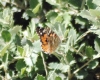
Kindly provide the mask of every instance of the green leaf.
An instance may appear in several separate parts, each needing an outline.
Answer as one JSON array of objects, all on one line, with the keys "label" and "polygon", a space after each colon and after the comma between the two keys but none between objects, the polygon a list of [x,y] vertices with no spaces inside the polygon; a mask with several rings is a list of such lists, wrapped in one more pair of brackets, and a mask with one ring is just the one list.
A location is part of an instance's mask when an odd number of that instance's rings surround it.
[{"label": "green leaf", "polygon": [[53,24],[49,23],[47,23],[45,24],[51,28],[51,30],[53,30],[58,36],[59,34],[60,39],[63,40],[64,39],[64,35],[66,31],[66,25],[62,24],[59,22],[54,22],[54,24],[52,23]]},{"label": "green leaf", "polygon": [[28,34],[28,36],[32,37],[33,37],[35,30],[35,24],[34,19],[31,19],[31,21],[29,25],[29,29],[28,32],[29,34],[30,32],[31,36]]},{"label": "green leaf", "polygon": [[[100,29],[97,29],[99,26],[92,26],[92,28],[94,28],[93,30],[91,29],[91,32],[93,32],[94,34],[97,34],[99,39],[100,38]],[[96,28],[96,29],[95,29]]]},{"label": "green leaf", "polygon": [[93,58],[94,53],[95,53],[92,47],[88,46],[86,48],[86,54],[88,58]]},{"label": "green leaf", "polygon": [[10,43],[6,44],[4,48],[0,51],[0,56],[4,56],[4,55],[9,47],[10,45]]},{"label": "green leaf", "polygon": [[36,78],[34,79],[37,80],[46,80],[45,77],[41,76],[43,75],[37,74]]},{"label": "green leaf", "polygon": [[49,71],[49,74],[47,75],[49,75],[47,79],[48,80],[55,80],[56,76],[58,76],[56,72],[52,71]]},{"label": "green leaf", "polygon": [[21,75],[24,75],[26,71],[26,67],[22,68],[21,69]]},{"label": "green leaf", "polygon": [[88,20],[94,21],[95,17],[92,16],[88,10],[82,10],[79,14],[80,16],[87,19]]},{"label": "green leaf", "polygon": [[44,71],[44,67],[43,62],[41,57],[39,56],[37,60],[36,65],[37,69],[41,71]]},{"label": "green leaf", "polygon": [[78,80],[81,80],[79,79],[83,80],[88,74],[86,71],[82,70],[80,71],[76,74],[75,74]]},{"label": "green leaf", "polygon": [[95,46],[94,46],[96,51],[99,53],[100,53],[100,39],[98,38],[96,38],[94,42]]},{"label": "green leaf", "polygon": [[[62,73],[58,71],[58,74],[57,71],[53,70],[50,70],[48,74],[48,76],[47,80],[55,80],[57,76],[58,78],[58,76],[61,77],[56,79],[60,80],[59,79],[62,80],[67,80],[66,76]],[[60,79],[60,78],[61,78],[62,79]]]},{"label": "green leaf", "polygon": [[14,42],[15,43],[17,43],[15,44],[21,46],[21,39],[19,35],[15,35],[14,39],[15,37]]},{"label": "green leaf", "polygon": [[100,0],[94,0],[91,2],[99,6],[100,6],[99,2],[100,4]]},{"label": "green leaf", "polygon": [[83,43],[79,46],[78,52],[79,52],[83,51],[86,45],[87,44]]},{"label": "green leaf", "polygon": [[[31,67],[35,64],[36,64],[38,58],[38,54],[33,53],[32,52],[30,57],[26,57],[24,61],[25,61],[26,65],[29,65],[27,66]],[[41,61],[42,61],[42,60],[41,59]],[[39,63],[39,62],[38,61],[38,63]]]},{"label": "green leaf", "polygon": [[53,1],[54,0],[47,0],[45,1],[52,5],[57,5],[57,0]]},{"label": "green leaf", "polygon": [[15,34],[16,34],[21,30],[22,26],[14,26],[10,31],[10,33],[14,35]]},{"label": "green leaf", "polygon": [[8,53],[5,53],[3,57],[2,56],[2,60],[5,64],[7,60],[8,62]]},{"label": "green leaf", "polygon": [[30,6],[32,9],[35,8],[38,3],[38,0],[30,0],[29,3],[30,1]]},{"label": "green leaf", "polygon": [[65,73],[68,71],[69,67],[70,66],[60,63],[61,64],[55,63],[50,63],[49,65],[49,69],[59,70]]},{"label": "green leaf", "polygon": [[40,40],[38,40],[34,42],[33,45],[33,52],[36,52],[37,53],[42,51]]},{"label": "green leaf", "polygon": [[74,57],[73,57],[71,52],[67,52],[67,56],[66,57],[69,64],[71,65],[75,63],[75,61]]},{"label": "green leaf", "polygon": [[[76,16],[75,23],[81,24],[79,25],[83,25],[88,24],[88,20],[79,16],[77,18]],[[85,27],[85,26],[84,25],[84,27]]]},{"label": "green leaf", "polygon": [[41,8],[40,4],[37,4],[37,5],[33,10],[32,12],[35,14],[39,13],[40,12],[40,8]]},{"label": "green leaf", "polygon": [[19,71],[21,71],[22,68],[26,67],[26,65],[23,59],[21,59],[17,61],[16,65],[16,69]]},{"label": "green leaf", "polygon": [[52,10],[50,11],[46,14],[47,20],[54,23],[56,18],[58,15],[57,13]]},{"label": "green leaf", "polygon": [[89,11],[91,15],[95,17],[100,18],[100,10],[92,9],[89,10]]},{"label": "green leaf", "polygon": [[77,31],[73,28],[71,28],[68,34],[68,38],[69,40],[70,46],[72,46],[76,44],[76,42],[78,35],[76,32]]},{"label": "green leaf", "polygon": [[58,14],[58,15],[55,20],[55,21],[59,22],[62,22],[63,20],[63,15],[62,14]]},{"label": "green leaf", "polygon": [[93,0],[86,0],[86,5],[87,3],[88,8],[93,9],[95,9],[97,7],[93,2]]},{"label": "green leaf", "polygon": [[[38,58],[38,54],[32,53],[30,58],[25,58],[25,61],[27,65],[32,66],[34,65],[32,64],[36,64]],[[30,61],[30,62],[29,63],[29,61]]]},{"label": "green leaf", "polygon": [[58,69],[58,66],[61,64],[55,63],[50,63],[49,65],[49,69]]},{"label": "green leaf", "polygon": [[17,45],[17,49],[21,56],[25,56],[23,55],[24,49],[22,47],[18,46]]},{"label": "green leaf", "polygon": [[78,2],[75,0],[68,0],[69,4],[73,5],[75,8],[80,8],[82,3],[82,0],[78,0]]},{"label": "green leaf", "polygon": [[0,23],[0,33],[2,30],[2,25]]},{"label": "green leaf", "polygon": [[2,38],[3,38],[5,42],[9,42],[11,39],[11,34],[6,30],[2,31],[1,35],[2,33]]},{"label": "green leaf", "polygon": [[4,23],[5,24],[9,24],[6,26],[11,25],[13,25],[13,21],[14,23],[13,18],[13,11],[8,7],[3,10],[3,15],[2,16],[4,20],[3,24]]},{"label": "green leaf", "polygon": [[90,69],[94,69],[98,66],[99,62],[97,60],[93,60],[93,61],[89,63],[87,67]]},{"label": "green leaf", "polygon": [[71,19],[71,17],[68,12],[66,12],[62,14],[64,20],[63,22],[67,27],[70,23]]},{"label": "green leaf", "polygon": [[35,17],[37,15],[33,14],[32,10],[28,9],[27,8],[26,13],[28,16],[29,17]]},{"label": "green leaf", "polygon": [[29,16],[28,13],[24,12],[22,18],[26,19],[24,20],[29,20]]},{"label": "green leaf", "polygon": [[57,80],[62,80],[61,77],[58,76],[54,79]]},{"label": "green leaf", "polygon": [[[21,45],[24,46],[26,45],[28,40],[26,38],[22,38],[21,41]],[[25,36],[24,35],[24,37],[25,37]]]},{"label": "green leaf", "polygon": [[10,54],[7,53],[5,54],[4,55],[2,59],[4,67],[4,70],[7,70],[8,62],[8,55]]},{"label": "green leaf", "polygon": [[27,66],[28,65],[30,67],[34,66],[33,65],[33,63],[30,57],[26,57],[28,58],[24,58],[26,59],[24,60]]}]

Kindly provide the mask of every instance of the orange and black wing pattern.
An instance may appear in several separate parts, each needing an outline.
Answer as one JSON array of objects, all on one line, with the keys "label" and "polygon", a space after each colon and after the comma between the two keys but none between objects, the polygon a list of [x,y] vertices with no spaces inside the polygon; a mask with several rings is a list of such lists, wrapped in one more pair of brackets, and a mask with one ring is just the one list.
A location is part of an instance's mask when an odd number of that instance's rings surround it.
[{"label": "orange and black wing pattern", "polygon": [[38,27],[37,26],[36,31],[40,37],[40,40],[42,44],[41,45],[42,48],[44,52],[49,53],[49,54],[54,52],[58,46],[61,41],[60,40],[60,39],[57,34],[52,31],[49,27],[45,28],[42,28]]}]

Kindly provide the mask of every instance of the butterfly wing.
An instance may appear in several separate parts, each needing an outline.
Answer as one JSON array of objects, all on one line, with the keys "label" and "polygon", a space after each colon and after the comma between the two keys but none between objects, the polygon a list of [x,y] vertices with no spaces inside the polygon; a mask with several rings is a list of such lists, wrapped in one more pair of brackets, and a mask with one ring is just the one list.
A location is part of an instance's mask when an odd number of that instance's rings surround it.
[{"label": "butterfly wing", "polygon": [[48,28],[43,28],[37,27],[36,30],[38,34],[40,37],[40,39],[42,43],[42,46],[41,44],[43,51],[45,51],[47,53],[53,53],[56,49],[60,43],[61,42],[60,39],[57,34],[53,32],[50,28],[46,27]]}]

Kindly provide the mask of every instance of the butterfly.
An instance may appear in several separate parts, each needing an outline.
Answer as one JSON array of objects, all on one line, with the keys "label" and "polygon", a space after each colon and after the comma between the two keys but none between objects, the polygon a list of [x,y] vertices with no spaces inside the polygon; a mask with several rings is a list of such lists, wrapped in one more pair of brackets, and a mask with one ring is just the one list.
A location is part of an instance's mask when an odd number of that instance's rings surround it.
[{"label": "butterfly", "polygon": [[52,53],[55,51],[61,42],[61,41],[58,35],[48,27],[44,28],[37,27],[36,30],[37,34],[40,36],[41,46],[44,52],[47,53],[51,54]]}]

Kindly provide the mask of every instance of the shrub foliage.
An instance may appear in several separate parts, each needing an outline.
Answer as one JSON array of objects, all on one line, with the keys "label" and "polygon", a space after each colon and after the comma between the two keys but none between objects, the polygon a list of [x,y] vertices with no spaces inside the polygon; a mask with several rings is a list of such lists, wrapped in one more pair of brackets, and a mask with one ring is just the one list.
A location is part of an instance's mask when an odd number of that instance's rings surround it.
[{"label": "shrub foliage", "polygon": [[[0,80],[53,80],[100,80],[100,27],[100,0],[0,0],[0,34],[1,32],[0,39]],[[58,34],[62,41],[57,50],[52,54],[46,54],[42,51],[41,47],[41,43],[39,37],[36,32],[36,28],[37,26],[44,27],[50,27],[54,32]]]}]

